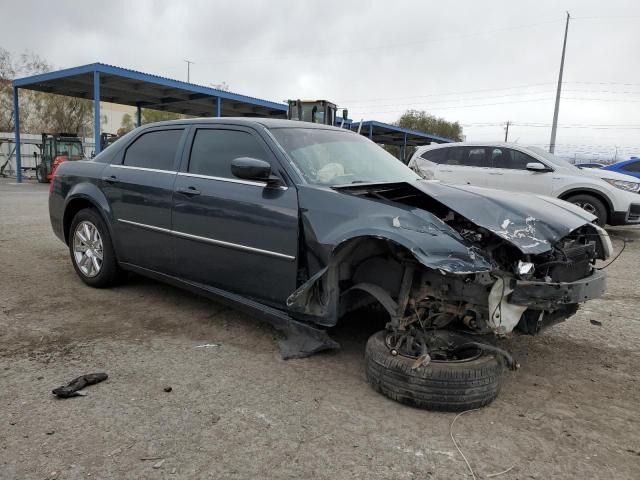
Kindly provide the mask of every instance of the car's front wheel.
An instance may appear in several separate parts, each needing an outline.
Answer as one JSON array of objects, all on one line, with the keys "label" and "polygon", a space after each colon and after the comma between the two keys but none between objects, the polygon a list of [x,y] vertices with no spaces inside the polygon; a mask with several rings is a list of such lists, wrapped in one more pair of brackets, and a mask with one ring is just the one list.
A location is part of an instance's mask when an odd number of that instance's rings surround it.
[{"label": "car's front wheel", "polygon": [[107,226],[98,212],[93,209],[82,209],[73,218],[70,229],[69,242],[69,248],[72,262],[75,270],[84,283],[92,287],[101,288],[111,286],[119,279],[121,272],[117,262],[113,246]]},{"label": "car's front wheel", "polygon": [[566,200],[580,207],[586,211],[596,216],[598,225],[603,226],[607,223],[607,209],[601,200],[591,195],[585,194],[581,194],[570,197]]}]

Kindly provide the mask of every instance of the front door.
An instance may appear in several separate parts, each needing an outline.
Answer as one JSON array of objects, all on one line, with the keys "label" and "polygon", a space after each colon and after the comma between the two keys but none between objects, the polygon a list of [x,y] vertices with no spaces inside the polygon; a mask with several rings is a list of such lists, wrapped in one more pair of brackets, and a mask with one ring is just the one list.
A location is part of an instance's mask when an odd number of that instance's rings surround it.
[{"label": "front door", "polygon": [[500,147],[493,147],[488,150],[490,150],[492,167],[486,181],[487,187],[520,192],[526,192],[547,195],[553,195],[553,172],[537,171],[533,171],[527,170],[526,165],[529,163],[540,163],[540,161],[518,150]]},{"label": "front door", "polygon": [[294,187],[267,187],[266,183],[241,180],[233,176],[230,165],[232,160],[239,157],[257,158],[271,163],[274,174],[285,177],[267,143],[252,129],[236,126],[203,126],[194,129],[188,141],[191,146],[186,152],[175,185],[173,212],[173,230],[177,244],[174,255],[181,277],[191,281],[243,295],[271,305],[281,306],[296,287],[298,236],[298,216],[297,193]]},{"label": "front door", "polygon": [[173,247],[171,233],[171,214],[173,191],[177,173],[177,164],[185,136],[185,128],[173,127],[144,132],[128,146],[125,151],[117,155],[112,164],[105,168],[102,179],[103,189],[111,208],[113,218],[115,247],[120,261],[163,273],[172,273],[171,262]]}]

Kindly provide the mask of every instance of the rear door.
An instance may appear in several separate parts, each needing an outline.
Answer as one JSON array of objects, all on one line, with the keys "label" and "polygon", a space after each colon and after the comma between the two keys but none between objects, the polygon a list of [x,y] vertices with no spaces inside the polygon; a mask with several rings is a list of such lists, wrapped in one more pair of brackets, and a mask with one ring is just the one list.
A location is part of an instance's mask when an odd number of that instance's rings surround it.
[{"label": "rear door", "polygon": [[459,147],[443,148],[445,154],[437,168],[435,174],[435,178],[447,183],[480,186],[486,185],[486,177],[489,165],[487,158],[487,149],[484,147],[475,147],[461,146]]},{"label": "rear door", "polygon": [[120,261],[133,264],[148,269],[165,273],[173,273],[171,264],[173,245],[171,234],[171,215],[173,188],[177,173],[177,166],[186,136],[184,127],[168,127],[144,131],[133,140],[114,160],[104,171],[102,180],[104,192],[110,205],[114,219],[114,240]]},{"label": "rear door", "polygon": [[174,253],[180,276],[188,280],[246,296],[268,304],[282,306],[289,295],[295,290],[296,282],[298,239],[298,209],[296,189],[291,185],[284,187],[267,187],[266,183],[241,180],[233,176],[230,165],[232,160],[239,157],[257,158],[271,163],[273,173],[287,180],[267,142],[254,129],[238,126],[215,126],[194,127],[188,142],[190,146],[185,152],[181,168],[176,181],[173,210],[173,228],[177,244]]}]

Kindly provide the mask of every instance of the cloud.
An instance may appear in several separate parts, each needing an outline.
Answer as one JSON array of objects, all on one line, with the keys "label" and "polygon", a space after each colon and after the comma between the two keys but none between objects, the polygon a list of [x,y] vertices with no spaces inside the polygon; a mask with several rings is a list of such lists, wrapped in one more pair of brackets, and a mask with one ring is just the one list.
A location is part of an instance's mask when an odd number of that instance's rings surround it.
[{"label": "cloud", "polygon": [[325,98],[349,109],[351,117],[394,121],[406,108],[420,108],[464,125],[468,140],[499,140],[504,136],[500,122],[513,121],[509,136],[523,143],[546,144],[549,140],[565,13],[569,9],[575,18],[570,27],[558,139],[559,151],[567,155],[604,155],[620,146],[619,154],[636,153],[640,142],[640,129],[608,127],[588,128],[567,125],[639,125],[637,113],[640,101],[640,58],[637,54],[637,27],[640,20],[640,3],[625,1],[579,1],[467,1],[441,2],[405,1],[360,3],[329,0],[314,3],[291,0],[214,2],[206,1],[85,1],[59,1],[53,9],[45,2],[24,0],[3,5],[3,31],[0,45],[16,53],[29,48],[60,68],[98,61],[186,80],[186,58],[195,62],[191,69],[192,81],[203,84],[227,82],[233,91],[277,101],[304,97]]}]

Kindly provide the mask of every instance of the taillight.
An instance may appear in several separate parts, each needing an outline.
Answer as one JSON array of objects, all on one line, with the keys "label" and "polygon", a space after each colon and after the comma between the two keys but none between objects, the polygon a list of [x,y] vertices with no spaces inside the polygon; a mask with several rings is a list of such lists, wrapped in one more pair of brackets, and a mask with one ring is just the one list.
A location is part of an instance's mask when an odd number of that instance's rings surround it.
[{"label": "taillight", "polygon": [[50,193],[52,193],[54,189],[54,183],[55,181],[57,168],[54,168],[51,173],[50,175],[49,192]]}]

